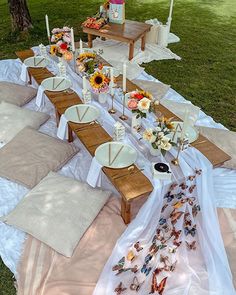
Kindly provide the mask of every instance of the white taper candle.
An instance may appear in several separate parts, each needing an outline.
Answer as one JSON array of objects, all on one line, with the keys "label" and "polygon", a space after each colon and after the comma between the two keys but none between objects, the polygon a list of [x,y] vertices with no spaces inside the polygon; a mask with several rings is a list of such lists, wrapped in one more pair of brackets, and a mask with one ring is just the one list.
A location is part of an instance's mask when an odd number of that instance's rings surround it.
[{"label": "white taper candle", "polygon": [[80,40],[80,54],[84,53],[83,52],[83,43],[81,39]]},{"label": "white taper candle", "polygon": [[110,85],[110,91],[111,95],[114,95],[114,70],[112,66],[110,69],[110,80],[111,78]]},{"label": "white taper candle", "polygon": [[127,66],[125,62],[123,65],[123,92],[126,92],[126,85],[127,81],[126,83],[127,71]]},{"label": "white taper candle", "polygon": [[71,42],[72,50],[73,54],[75,51],[75,46],[74,35],[74,31],[72,27],[71,30]]},{"label": "white taper candle", "polygon": [[45,15],[45,19],[46,23],[47,35],[49,39],[51,35],[50,32],[49,22],[48,15]]}]

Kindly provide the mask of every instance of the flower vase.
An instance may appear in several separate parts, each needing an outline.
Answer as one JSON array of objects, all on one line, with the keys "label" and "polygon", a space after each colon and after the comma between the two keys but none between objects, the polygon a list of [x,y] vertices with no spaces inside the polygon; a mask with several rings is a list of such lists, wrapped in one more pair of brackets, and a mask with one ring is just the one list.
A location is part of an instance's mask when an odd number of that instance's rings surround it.
[{"label": "flower vase", "polygon": [[[131,124],[131,129],[132,133],[136,133],[140,130],[141,126],[141,123],[142,119],[140,115],[138,116],[138,114],[136,113],[132,113]],[[137,119],[137,115],[138,117]]]},{"label": "flower vase", "polygon": [[153,148],[151,144],[150,149],[150,154],[153,156],[157,156],[155,157],[161,156],[161,151],[158,149]]},{"label": "flower vase", "polygon": [[104,104],[107,102],[107,93],[99,93],[98,98],[99,103]]}]

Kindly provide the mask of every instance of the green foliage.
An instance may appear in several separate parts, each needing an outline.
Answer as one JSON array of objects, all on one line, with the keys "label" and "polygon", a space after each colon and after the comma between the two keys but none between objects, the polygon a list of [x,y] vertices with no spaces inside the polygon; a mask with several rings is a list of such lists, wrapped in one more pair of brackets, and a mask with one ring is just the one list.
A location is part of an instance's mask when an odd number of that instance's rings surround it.
[{"label": "green foliage", "polygon": [[[236,131],[236,66],[236,39],[236,20],[235,16],[236,0],[177,0],[175,4],[172,25],[172,31],[181,38],[181,42],[169,46],[172,51],[182,57],[181,61],[170,60],[162,61],[156,61],[143,65],[148,73],[156,77],[161,81],[172,86],[178,92],[191,101],[216,120],[232,130]],[[84,41],[88,37],[82,33],[81,24],[87,17],[96,13],[99,6],[103,1],[93,0],[72,0],[68,1],[28,0],[29,8],[32,17],[34,28],[30,30],[28,34],[10,33],[10,18],[6,0],[0,0],[0,59],[15,58],[14,51],[22,50],[41,43],[47,44],[47,40],[44,16],[48,14],[51,28],[67,25],[75,27],[75,36],[77,40],[81,37]],[[168,16],[169,0],[126,0],[126,18],[141,21],[156,17],[161,21],[165,22]],[[0,295],[15,295],[12,276],[0,261]]]}]

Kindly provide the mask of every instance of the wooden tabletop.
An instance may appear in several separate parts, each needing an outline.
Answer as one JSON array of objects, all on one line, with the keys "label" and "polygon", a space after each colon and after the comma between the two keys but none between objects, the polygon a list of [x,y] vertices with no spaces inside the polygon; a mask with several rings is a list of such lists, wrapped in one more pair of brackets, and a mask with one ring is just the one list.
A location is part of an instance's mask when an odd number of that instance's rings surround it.
[{"label": "wooden tabletop", "polygon": [[138,40],[143,34],[151,30],[152,25],[141,22],[126,20],[124,24],[119,24],[109,23],[103,27],[99,30],[83,27],[83,32],[88,34],[102,37],[129,43],[129,42],[134,41],[134,42]]}]

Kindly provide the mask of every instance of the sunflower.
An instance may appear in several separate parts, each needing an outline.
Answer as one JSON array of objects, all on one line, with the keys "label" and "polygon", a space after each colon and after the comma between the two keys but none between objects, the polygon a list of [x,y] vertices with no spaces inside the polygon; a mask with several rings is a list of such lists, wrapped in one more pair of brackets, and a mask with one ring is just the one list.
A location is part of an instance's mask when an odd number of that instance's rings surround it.
[{"label": "sunflower", "polygon": [[50,48],[50,54],[52,55],[56,55],[58,47],[57,45],[51,45]]},{"label": "sunflower", "polygon": [[91,77],[90,79],[90,83],[93,88],[96,89],[102,88],[107,82],[107,78],[103,73],[99,72],[95,72]]},{"label": "sunflower", "polygon": [[146,91],[139,91],[139,93],[150,100],[153,100],[153,98],[152,94]]},{"label": "sunflower", "polygon": [[81,53],[77,59],[78,60],[81,62],[82,62],[86,59],[95,59],[96,55],[95,53],[85,52],[86,53]]}]

